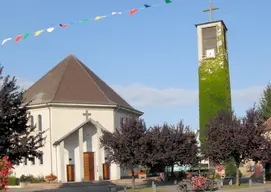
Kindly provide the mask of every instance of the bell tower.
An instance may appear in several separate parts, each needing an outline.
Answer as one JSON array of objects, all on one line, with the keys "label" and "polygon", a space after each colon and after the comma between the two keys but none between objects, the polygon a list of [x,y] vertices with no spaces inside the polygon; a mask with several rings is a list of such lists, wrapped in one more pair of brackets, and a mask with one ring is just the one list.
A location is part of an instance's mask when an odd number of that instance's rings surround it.
[{"label": "bell tower", "polygon": [[212,19],[212,11],[219,8],[213,8],[210,2],[210,8],[202,12],[210,12],[210,22],[198,24],[196,26],[197,30],[198,46],[198,56],[199,66],[198,70],[199,76],[199,105],[200,139],[201,143],[204,142],[206,135],[205,131],[206,129],[206,125],[210,118],[214,117],[219,111],[227,109],[231,111],[231,97],[230,80],[228,58],[227,33],[227,28],[225,24],[222,20],[214,21]]}]

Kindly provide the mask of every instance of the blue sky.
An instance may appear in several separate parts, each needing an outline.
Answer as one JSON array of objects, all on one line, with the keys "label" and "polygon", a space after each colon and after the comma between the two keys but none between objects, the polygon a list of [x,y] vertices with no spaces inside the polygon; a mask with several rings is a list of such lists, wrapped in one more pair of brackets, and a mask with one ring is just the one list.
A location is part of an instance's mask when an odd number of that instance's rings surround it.
[{"label": "blue sky", "polygon": [[[135,107],[145,112],[144,118],[148,124],[159,124],[164,122],[175,123],[181,119],[187,124],[191,125],[194,129],[198,128],[198,101],[197,97],[198,83],[197,38],[195,24],[208,21],[209,14],[201,12],[208,7],[208,0],[173,0],[172,4],[157,7],[138,12],[132,16],[128,14],[118,15],[94,22],[90,22],[69,26],[65,29],[59,28],[51,33],[43,33],[37,37],[31,37],[26,40],[15,43],[10,41],[0,48],[0,61],[5,68],[5,73],[16,76],[23,87],[33,83],[69,54],[74,54],[99,76],[110,85]],[[264,86],[269,82],[271,67],[270,54],[271,36],[270,14],[271,1],[267,0],[250,1],[240,0],[213,0],[214,6],[218,6],[221,10],[214,12],[214,19],[223,19],[228,27],[228,40],[233,106],[238,115],[242,115],[247,108],[253,105],[258,99]],[[134,1],[120,0],[101,0],[97,1],[83,0],[70,1],[64,0],[29,1],[21,2],[16,0],[1,0],[0,22],[1,26],[0,39],[17,36],[22,33],[33,32],[63,23],[80,20],[84,18],[93,18],[98,15],[107,15],[114,11],[122,11],[141,7],[145,4],[156,4],[163,3],[163,0],[138,0]]]}]

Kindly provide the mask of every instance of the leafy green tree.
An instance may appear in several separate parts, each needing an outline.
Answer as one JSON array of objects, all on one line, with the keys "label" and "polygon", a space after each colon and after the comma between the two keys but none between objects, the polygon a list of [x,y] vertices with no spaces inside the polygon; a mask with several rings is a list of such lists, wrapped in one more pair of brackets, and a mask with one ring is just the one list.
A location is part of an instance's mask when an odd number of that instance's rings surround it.
[{"label": "leafy green tree", "polygon": [[7,156],[13,164],[19,164],[24,157],[32,161],[34,157],[40,158],[43,152],[39,150],[44,144],[44,139],[42,136],[43,132],[35,132],[35,127],[28,126],[29,116],[27,112],[27,103],[23,103],[23,92],[16,83],[16,79],[9,76],[3,76],[3,67],[0,67],[0,158]]},{"label": "leafy green tree", "polygon": [[259,105],[258,109],[260,113],[261,118],[265,121],[269,119],[271,116],[271,84],[269,83],[265,88],[259,102]]}]

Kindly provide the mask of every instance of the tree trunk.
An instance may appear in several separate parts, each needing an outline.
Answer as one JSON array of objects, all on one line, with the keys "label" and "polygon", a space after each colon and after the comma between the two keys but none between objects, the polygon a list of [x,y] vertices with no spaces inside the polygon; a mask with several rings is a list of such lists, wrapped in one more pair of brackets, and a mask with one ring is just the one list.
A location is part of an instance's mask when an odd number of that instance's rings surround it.
[{"label": "tree trunk", "polygon": [[132,177],[132,189],[135,189],[135,179],[134,168],[131,169]]},{"label": "tree trunk", "polygon": [[240,181],[239,180],[239,164],[236,164],[236,186],[239,186]]},{"label": "tree trunk", "polygon": [[173,177],[174,173],[174,165],[172,165],[171,168],[171,177]]}]

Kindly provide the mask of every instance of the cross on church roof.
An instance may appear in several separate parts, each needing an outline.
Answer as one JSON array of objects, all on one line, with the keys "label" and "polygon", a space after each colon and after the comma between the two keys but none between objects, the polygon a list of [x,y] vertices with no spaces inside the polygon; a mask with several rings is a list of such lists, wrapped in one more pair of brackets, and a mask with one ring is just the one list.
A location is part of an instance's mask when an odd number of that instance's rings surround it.
[{"label": "cross on church roof", "polygon": [[83,116],[86,116],[86,120],[88,120],[88,117],[92,115],[91,114],[90,112],[89,114],[87,109],[84,114],[83,112]]},{"label": "cross on church roof", "polygon": [[218,10],[220,8],[213,8],[212,5],[212,0],[210,0],[209,7],[209,9],[206,9],[202,11],[205,12],[210,12],[210,21],[214,20],[212,18],[212,13],[214,10]]}]

